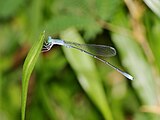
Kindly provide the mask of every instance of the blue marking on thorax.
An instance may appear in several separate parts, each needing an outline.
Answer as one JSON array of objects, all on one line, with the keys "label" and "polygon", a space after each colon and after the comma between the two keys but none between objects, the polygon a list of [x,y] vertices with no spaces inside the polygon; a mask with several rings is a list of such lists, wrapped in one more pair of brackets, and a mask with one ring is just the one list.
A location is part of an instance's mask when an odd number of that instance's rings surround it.
[{"label": "blue marking on thorax", "polygon": [[48,43],[52,43],[52,39],[53,40],[50,35],[48,38]]},{"label": "blue marking on thorax", "polygon": [[64,41],[59,39],[52,39],[50,35],[48,38],[48,43],[50,43],[60,45],[64,45]]}]

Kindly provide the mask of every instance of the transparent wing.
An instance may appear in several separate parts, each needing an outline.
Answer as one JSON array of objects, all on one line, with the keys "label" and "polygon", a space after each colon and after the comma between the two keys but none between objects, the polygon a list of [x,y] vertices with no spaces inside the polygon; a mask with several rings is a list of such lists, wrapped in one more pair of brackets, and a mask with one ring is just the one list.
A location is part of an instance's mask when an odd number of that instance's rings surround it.
[{"label": "transparent wing", "polygon": [[[81,44],[73,42],[63,41],[64,43],[63,45],[67,47],[71,47],[77,49],[78,49],[85,52],[90,53],[93,55],[98,56],[107,57],[111,57],[116,55],[116,51],[113,47],[109,46],[102,45],[90,44]],[[42,51],[43,52],[49,51],[54,44],[58,44],[61,45],[55,40],[51,41],[53,42],[45,42],[43,46]]]},{"label": "transparent wing", "polygon": [[115,56],[116,55],[116,51],[113,47],[109,46],[102,45],[90,44],[80,44],[72,42],[69,42],[65,41],[65,45],[66,47],[70,47],[77,48],[90,53],[96,56],[109,57]]}]

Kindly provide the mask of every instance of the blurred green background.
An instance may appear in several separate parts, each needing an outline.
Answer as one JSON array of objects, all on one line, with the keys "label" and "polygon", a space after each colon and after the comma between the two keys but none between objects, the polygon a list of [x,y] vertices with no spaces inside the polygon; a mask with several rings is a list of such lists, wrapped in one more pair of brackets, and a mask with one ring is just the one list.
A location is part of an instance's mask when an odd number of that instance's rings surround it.
[{"label": "blurred green background", "polygon": [[111,63],[134,76],[134,81],[127,80],[120,74],[106,65],[85,54],[78,51],[58,46],[54,46],[51,51],[41,54],[37,61],[36,66],[31,76],[28,89],[28,93],[26,115],[26,120],[114,120],[160,120],[160,30],[160,2],[155,0],[123,0],[58,0],[0,0],[0,120],[17,120],[21,118],[21,90],[22,68],[25,58],[33,43],[39,39],[38,37],[42,31],[46,30],[46,40],[49,35],[55,38],[59,38],[80,43],[97,44],[103,44],[115,47],[117,51],[117,56],[106,59]]}]

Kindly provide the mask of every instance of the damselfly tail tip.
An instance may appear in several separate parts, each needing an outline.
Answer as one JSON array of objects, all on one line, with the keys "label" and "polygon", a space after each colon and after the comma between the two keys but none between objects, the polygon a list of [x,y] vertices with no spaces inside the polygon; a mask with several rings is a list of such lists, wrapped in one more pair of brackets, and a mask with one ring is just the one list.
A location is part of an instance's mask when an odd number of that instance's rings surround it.
[{"label": "damselfly tail tip", "polygon": [[127,73],[123,73],[124,76],[131,80],[134,80],[133,76],[131,76],[131,75]]},{"label": "damselfly tail tip", "polygon": [[128,78],[128,79],[133,80],[135,79],[130,75]]}]

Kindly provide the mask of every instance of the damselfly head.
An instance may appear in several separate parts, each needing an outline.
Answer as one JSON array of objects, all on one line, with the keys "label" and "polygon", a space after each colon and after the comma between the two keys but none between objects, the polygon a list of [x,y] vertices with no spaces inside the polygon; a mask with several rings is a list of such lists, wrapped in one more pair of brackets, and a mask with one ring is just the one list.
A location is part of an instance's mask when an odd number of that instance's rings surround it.
[{"label": "damselfly head", "polygon": [[46,52],[50,50],[53,45],[51,45],[53,44],[47,41],[45,41],[42,48],[42,52]]}]

